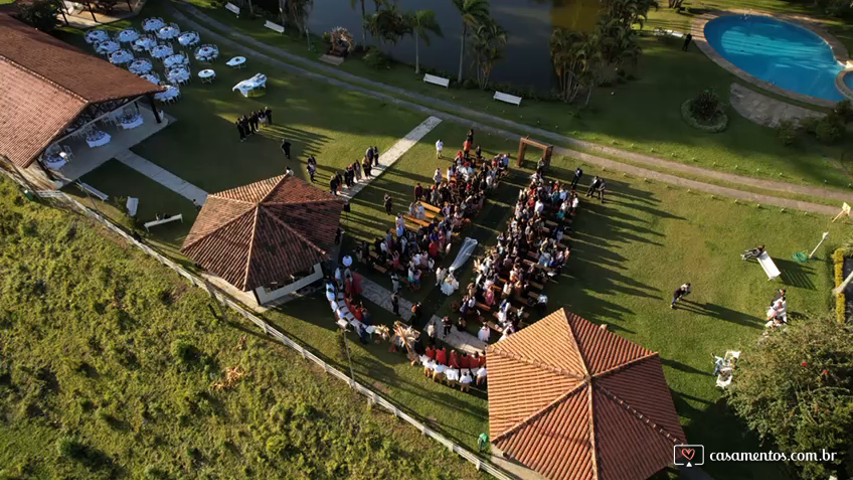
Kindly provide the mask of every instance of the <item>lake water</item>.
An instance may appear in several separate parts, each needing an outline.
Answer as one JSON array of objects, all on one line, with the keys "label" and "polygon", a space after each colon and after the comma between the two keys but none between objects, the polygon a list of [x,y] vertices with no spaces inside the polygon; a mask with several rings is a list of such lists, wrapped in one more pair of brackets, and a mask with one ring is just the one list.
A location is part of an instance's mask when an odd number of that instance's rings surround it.
[{"label": "lake water", "polygon": [[[549,52],[549,38],[554,27],[563,27],[586,32],[593,28],[599,7],[599,0],[491,0],[491,15],[508,33],[508,42],[503,59],[497,62],[490,79],[495,82],[507,82],[522,86],[531,86],[546,90],[552,88],[554,75]],[[461,18],[451,0],[399,0],[399,6],[404,12],[425,9],[433,10],[442,29],[443,37],[433,37],[428,47],[422,42],[420,46],[421,65],[447,72],[454,81],[458,67],[460,36],[462,28]],[[347,28],[359,44],[361,40],[361,21],[360,4],[353,10],[349,0],[315,0],[313,10],[309,19],[309,30],[318,35],[340,25]],[[396,59],[410,64],[414,64],[414,39],[407,36],[394,47],[385,49]],[[465,69],[467,78],[477,78],[471,65],[471,56],[466,53]],[[373,0],[365,0],[365,7],[368,13],[375,11]],[[374,44],[368,33],[367,44]]]}]

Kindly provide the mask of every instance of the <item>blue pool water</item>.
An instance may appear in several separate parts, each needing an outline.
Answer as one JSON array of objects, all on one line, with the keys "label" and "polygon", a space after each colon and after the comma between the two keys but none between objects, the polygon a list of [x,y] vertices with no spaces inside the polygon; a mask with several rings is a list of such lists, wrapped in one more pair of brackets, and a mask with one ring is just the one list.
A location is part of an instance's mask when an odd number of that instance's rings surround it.
[{"label": "blue pool water", "polygon": [[835,77],[844,68],[834,57],[830,47],[820,36],[811,31],[796,25],[764,16],[740,15],[727,15],[708,21],[703,32],[708,42],[719,54],[739,68],[757,78],[794,92],[837,102],[844,98],[835,86]]}]

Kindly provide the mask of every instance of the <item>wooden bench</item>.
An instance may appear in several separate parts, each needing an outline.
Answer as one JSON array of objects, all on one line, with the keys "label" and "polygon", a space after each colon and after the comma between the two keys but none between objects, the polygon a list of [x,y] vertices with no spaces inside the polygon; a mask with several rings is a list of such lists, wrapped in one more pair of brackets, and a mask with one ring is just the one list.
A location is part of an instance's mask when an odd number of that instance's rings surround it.
[{"label": "wooden bench", "polygon": [[103,201],[107,201],[110,197],[104,193],[85,183],[78,182],[78,186],[85,191]]},{"label": "wooden bench", "polygon": [[425,74],[423,80],[424,82],[448,88],[450,83],[450,79],[433,75]]},{"label": "wooden bench", "polygon": [[284,26],[274,23],[268,20],[267,20],[263,26],[267,28],[277,32],[278,33],[283,34],[285,30]]},{"label": "wooden bench", "polygon": [[387,269],[379,264],[375,262],[372,265],[374,269],[378,272],[382,274],[387,274]]},{"label": "wooden bench", "polygon": [[152,227],[172,222],[180,220],[182,223],[182,214],[178,214],[173,216],[158,220],[155,220],[144,223],[144,227],[146,228],[147,232],[151,226]]},{"label": "wooden bench", "polygon": [[229,2],[225,4],[225,8],[233,13],[238,16],[239,16],[241,11],[240,7],[237,6]]},{"label": "wooden bench", "polygon": [[421,220],[411,216],[405,214],[404,219],[405,221],[410,223],[419,227],[425,227],[430,225],[430,222],[429,222],[425,220]]},{"label": "wooden bench", "polygon": [[496,91],[492,99],[519,106],[523,98],[516,96],[512,95],[502,92]]},{"label": "wooden bench", "polygon": [[441,215],[443,216],[441,209],[427,202],[419,201],[418,200],[417,205],[420,205],[424,207],[425,212],[432,212],[436,215]]}]

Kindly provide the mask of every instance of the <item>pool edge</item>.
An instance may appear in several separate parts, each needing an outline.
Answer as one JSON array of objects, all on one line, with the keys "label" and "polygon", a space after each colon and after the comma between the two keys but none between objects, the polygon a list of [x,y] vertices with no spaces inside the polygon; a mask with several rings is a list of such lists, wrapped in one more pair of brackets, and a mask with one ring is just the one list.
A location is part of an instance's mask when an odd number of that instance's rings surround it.
[{"label": "pool edge", "polygon": [[[726,59],[709,44],[704,35],[705,25],[710,21],[717,18],[730,15],[752,15],[769,17],[795,24],[816,34],[828,44],[836,60],[846,66],[839,75],[843,74],[851,68],[848,64],[849,56],[847,49],[837,38],[821,27],[819,21],[810,17],[779,14],[753,10],[737,9],[721,10],[703,13],[694,19],[691,24],[691,32],[694,42],[704,54],[722,68],[747,83],[781,96],[797,101],[822,107],[833,107],[837,102],[803,94],[779,87],[769,82],[757,78],[736,66]],[[838,87],[839,77],[836,77],[835,84],[842,96],[853,99],[853,91],[846,87],[842,88]],[[843,76],[840,81],[843,85]]]}]

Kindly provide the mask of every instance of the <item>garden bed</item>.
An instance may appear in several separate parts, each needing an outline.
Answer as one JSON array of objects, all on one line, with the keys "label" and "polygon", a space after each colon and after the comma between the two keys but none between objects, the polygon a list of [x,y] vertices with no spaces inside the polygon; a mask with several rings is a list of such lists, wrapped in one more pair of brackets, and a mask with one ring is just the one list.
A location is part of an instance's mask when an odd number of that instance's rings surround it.
[{"label": "garden bed", "polygon": [[710,120],[705,120],[695,117],[692,113],[690,107],[692,100],[691,98],[682,103],[681,108],[682,116],[686,123],[692,127],[709,133],[719,133],[726,129],[728,122],[728,117],[722,109],[718,110]]}]

